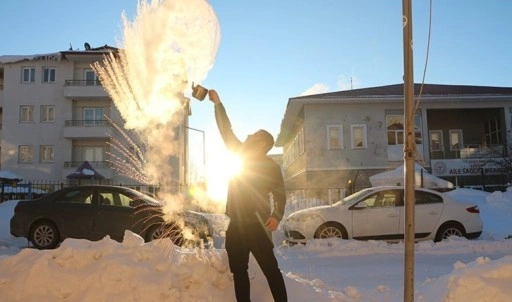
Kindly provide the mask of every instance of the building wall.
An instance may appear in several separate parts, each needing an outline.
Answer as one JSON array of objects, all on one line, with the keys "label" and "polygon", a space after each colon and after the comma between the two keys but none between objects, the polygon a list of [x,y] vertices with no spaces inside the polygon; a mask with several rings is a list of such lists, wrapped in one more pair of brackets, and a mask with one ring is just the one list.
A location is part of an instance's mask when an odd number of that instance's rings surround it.
[{"label": "building wall", "polygon": [[[308,161],[307,165],[308,169],[356,169],[360,167],[382,167],[387,166],[386,139],[385,119],[383,106],[375,106],[366,108],[362,111],[357,104],[328,104],[326,105],[306,105],[305,114],[306,118],[305,122],[306,146],[308,157]],[[327,150],[327,125],[341,125],[343,128],[343,145],[342,149]],[[351,142],[351,125],[366,125],[367,146],[361,149],[353,148]]]},{"label": "building wall", "polygon": [[[100,86],[88,87],[79,85],[85,78],[85,69],[91,70],[91,64],[96,60],[102,60],[104,54],[92,52],[74,61],[59,53],[35,59],[28,55],[24,61],[0,63],[2,74],[0,91],[1,97],[1,150],[0,155],[1,169],[12,171],[22,176],[26,180],[57,180],[67,181],[65,176],[76,169],[74,165],[84,160],[82,148],[88,146],[103,147],[105,165],[96,170],[109,178],[104,183],[137,183],[137,181],[118,173],[108,165],[109,153],[120,154],[111,147],[110,135],[121,137],[126,134],[133,140],[138,141],[137,137],[128,132],[120,133],[108,124],[93,128],[82,127],[70,135],[66,121],[84,121],[83,109],[87,107],[104,108],[103,113],[122,129],[123,122],[112,101]],[[189,149],[184,139],[183,127],[176,127],[181,131],[177,136],[176,149],[182,150],[170,161],[169,177],[174,183],[184,185],[188,167],[184,166],[186,162],[184,158]],[[80,89],[94,89],[94,93],[79,95],[75,97],[66,97],[69,80],[78,84]],[[19,145],[33,145],[33,161],[28,163],[20,163],[19,158]],[[54,145],[54,160],[50,162],[40,162],[40,145]],[[55,106],[55,120],[51,122],[41,122],[41,107],[46,105]],[[22,67],[35,67],[35,83],[22,83]],[[20,106],[33,106],[33,121],[20,123]],[[43,83],[43,68],[45,67],[56,67],[56,83]],[[188,116],[186,116],[183,123],[187,122]],[[72,53],[76,57],[80,55]]]},{"label": "building wall", "polygon": [[[333,192],[337,189],[343,194],[370,186],[369,176],[393,169],[403,163],[403,145],[388,145],[386,122],[386,115],[394,114],[403,115],[403,97],[386,97],[366,99],[363,98],[324,102],[303,102],[303,116],[305,143],[305,152],[301,157],[305,166],[303,170],[298,169],[299,165],[295,162],[285,167],[287,189],[291,188],[295,191],[302,190],[302,198],[313,200],[321,199],[325,203],[330,203]],[[490,96],[475,98],[471,96],[456,97],[450,96],[425,97],[418,105],[417,114],[420,124],[417,129],[421,134],[421,140],[417,142],[416,160],[429,170],[431,161],[429,130],[439,128],[446,130],[464,128],[464,144],[482,142],[483,138],[482,120],[498,116],[504,133],[510,133],[510,105],[512,105],[512,98]],[[341,125],[343,129],[343,148],[328,150],[327,131],[328,125]],[[366,125],[367,148],[357,149],[351,147],[351,125]],[[503,175],[491,176],[487,180],[503,182]],[[291,148],[292,142],[287,142],[283,149],[285,153]],[[482,181],[481,177],[468,177],[468,180]],[[450,177],[445,177],[449,182],[454,180]],[[455,153],[448,155],[458,158]],[[444,139],[448,140],[447,133]]]},{"label": "building wall", "polygon": [[[24,61],[4,66],[4,93],[2,131],[2,147],[1,152],[2,168],[15,170],[21,175],[29,175],[37,179],[44,178],[58,179],[62,176],[53,166],[63,166],[64,161],[70,157],[71,142],[62,138],[62,128],[66,119],[71,119],[71,102],[65,99],[63,95],[64,79],[72,77],[72,63],[66,60],[59,61],[55,60],[41,60],[39,61]],[[54,145],[56,151],[54,163],[33,164],[39,162],[39,145]],[[18,158],[18,145],[33,145],[33,163],[19,163]],[[45,66],[58,67],[56,83],[42,83],[42,68]],[[55,122],[42,123],[40,119],[42,105],[55,105]],[[36,67],[35,83],[21,83],[22,67]],[[20,123],[20,106],[33,106],[33,122]]]}]

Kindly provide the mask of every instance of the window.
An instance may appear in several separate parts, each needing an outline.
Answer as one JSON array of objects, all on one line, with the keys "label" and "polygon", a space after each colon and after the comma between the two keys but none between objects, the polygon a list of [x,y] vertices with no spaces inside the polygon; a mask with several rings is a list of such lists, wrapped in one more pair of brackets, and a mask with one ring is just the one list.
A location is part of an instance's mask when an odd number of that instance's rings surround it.
[{"label": "window", "polygon": [[[386,118],[387,135],[388,145],[404,145],[404,132],[405,126],[404,128],[405,123],[403,115],[387,115]],[[422,128],[421,121],[421,117],[418,113],[415,116],[414,126],[415,144],[422,144],[422,134],[421,130]]]},{"label": "window", "polygon": [[22,67],[22,83],[35,83],[35,74],[36,70],[35,67]]},{"label": "window", "polygon": [[362,149],[367,148],[367,140],[366,125],[351,125],[352,145],[352,149]]},{"label": "window", "polygon": [[420,114],[416,114],[414,118],[415,120],[414,128],[415,134],[415,144],[418,145],[422,144],[423,143],[422,132],[422,127],[421,116]]},{"label": "window", "polygon": [[387,135],[388,145],[400,145],[404,143],[404,126],[403,115],[387,115],[386,118]]},{"label": "window", "polygon": [[139,204],[136,200],[135,198],[130,198],[132,197],[120,193],[118,197],[119,198],[119,202],[116,202],[116,199],[113,199],[113,200],[116,205],[119,203],[123,206],[126,207],[135,207]]},{"label": "window", "polygon": [[33,106],[32,106],[22,105],[24,106],[20,106],[20,122],[33,122]]},{"label": "window", "polygon": [[33,146],[29,145],[20,145],[18,154],[19,158],[18,159],[20,163],[28,163],[33,161]]},{"label": "window", "polygon": [[509,108],[509,119],[511,123],[510,125],[512,128],[512,108]]},{"label": "window", "polygon": [[101,147],[84,147],[83,150],[84,154],[83,155],[83,159],[88,161],[91,162],[99,161],[103,161],[103,148]]},{"label": "window", "polygon": [[111,206],[114,205],[113,201],[114,201],[113,193],[108,191],[103,191],[98,193],[100,194],[98,195],[99,199],[98,204],[103,205]]},{"label": "window", "polygon": [[451,151],[460,150],[462,147],[462,131],[461,129],[458,129],[454,130],[449,130],[450,148]]},{"label": "window", "polygon": [[430,133],[430,150],[433,151],[443,151],[444,149],[443,142],[443,138],[442,131],[440,130],[431,130]]},{"label": "window", "polygon": [[52,106],[44,105],[42,106],[41,107],[41,122],[54,122],[55,120],[55,106]]},{"label": "window", "polygon": [[98,204],[103,205],[112,206],[135,207],[144,203],[145,202],[136,196],[130,196],[120,192],[109,190],[100,190],[98,195],[99,201],[98,199]]},{"label": "window", "polygon": [[501,125],[497,119],[492,119],[485,122],[485,141],[487,145],[491,145],[500,144],[502,143],[502,136]]},{"label": "window", "polygon": [[91,69],[87,69],[86,71],[85,69],[85,83],[87,86],[91,86],[99,84],[98,83],[98,78],[95,72]]},{"label": "window", "polygon": [[442,203],[443,199],[439,196],[438,195],[427,192],[421,191],[415,191],[415,204],[423,204]]},{"label": "window", "polygon": [[381,191],[373,194],[365,199],[364,200],[368,206],[369,207],[371,208],[376,207],[394,207],[395,205],[399,205],[399,203],[397,203],[397,194],[401,196],[398,191],[392,190],[384,190],[386,191]]},{"label": "window", "polygon": [[285,149],[284,155],[283,158],[283,163],[285,167],[287,167],[291,164],[301,155],[305,152],[304,141],[304,130],[302,127],[297,133],[293,140],[293,141],[289,147]]},{"label": "window", "polygon": [[55,83],[56,81],[56,68],[54,67],[43,67],[43,83]]},{"label": "window", "polygon": [[339,125],[335,125],[337,126],[327,126],[327,134],[328,144],[327,149],[342,149],[344,148],[343,143],[343,132],[342,134],[343,127]]},{"label": "window", "polygon": [[80,188],[76,189],[73,189],[69,191],[65,192],[55,199],[58,200],[64,203],[74,203],[87,204],[91,204],[93,199],[94,193],[94,189],[89,189]]},{"label": "window", "polygon": [[40,162],[53,162],[54,160],[54,146],[50,145],[41,145],[40,148]]},{"label": "window", "polygon": [[84,125],[89,126],[101,125],[102,122],[104,117],[103,110],[103,108],[84,108]]}]

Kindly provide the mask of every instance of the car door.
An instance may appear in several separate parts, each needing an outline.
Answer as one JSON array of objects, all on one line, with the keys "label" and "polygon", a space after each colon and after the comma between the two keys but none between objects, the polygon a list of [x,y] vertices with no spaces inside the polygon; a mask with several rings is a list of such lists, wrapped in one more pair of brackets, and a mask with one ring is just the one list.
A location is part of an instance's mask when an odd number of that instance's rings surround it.
[{"label": "car door", "polygon": [[352,206],[350,210],[352,214],[352,235],[354,239],[379,239],[386,240],[395,239],[398,235],[398,231],[400,220],[400,210],[396,205],[402,195],[399,189],[386,189],[374,193],[366,197]]},{"label": "car door", "polygon": [[56,223],[60,233],[61,239],[70,238],[89,239],[93,238],[92,229],[93,231],[94,218],[97,213],[97,208],[93,201],[94,190],[87,188],[72,188],[74,189],[64,190],[61,195],[56,196],[52,203],[51,213],[49,215]]},{"label": "car door", "polygon": [[122,202],[122,200],[130,199],[124,192],[113,189],[101,189],[98,191],[99,209],[98,214],[95,218],[94,229],[95,236],[99,239],[101,239],[108,235],[111,239],[122,242],[124,236],[125,230],[133,230],[136,223],[136,219],[133,208],[129,206],[129,202]]},{"label": "car door", "polygon": [[[434,193],[420,190],[415,190],[415,238],[424,238],[434,231],[440,219],[444,206],[443,199],[441,196]],[[400,221],[400,232],[405,235],[405,218]]]}]

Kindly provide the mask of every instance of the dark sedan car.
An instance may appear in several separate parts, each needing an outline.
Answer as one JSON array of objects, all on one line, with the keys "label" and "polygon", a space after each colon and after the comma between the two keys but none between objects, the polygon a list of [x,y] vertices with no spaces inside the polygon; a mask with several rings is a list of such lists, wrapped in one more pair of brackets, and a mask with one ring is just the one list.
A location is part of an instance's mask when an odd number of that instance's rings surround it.
[{"label": "dark sedan car", "polygon": [[[14,210],[14,215],[10,222],[10,231],[13,236],[28,238],[37,249],[49,249],[57,247],[64,239],[69,238],[86,239],[94,241],[99,240],[109,235],[111,239],[121,242],[126,229],[138,234],[147,242],[161,238],[170,238],[176,245],[195,244],[206,241],[211,235],[211,230],[207,219],[199,213],[191,211],[182,212],[175,221],[165,221],[163,213],[163,204],[147,195],[126,187],[101,185],[84,185],[64,188],[37,199],[19,201]],[[183,232],[187,227],[198,240],[186,239]]]}]

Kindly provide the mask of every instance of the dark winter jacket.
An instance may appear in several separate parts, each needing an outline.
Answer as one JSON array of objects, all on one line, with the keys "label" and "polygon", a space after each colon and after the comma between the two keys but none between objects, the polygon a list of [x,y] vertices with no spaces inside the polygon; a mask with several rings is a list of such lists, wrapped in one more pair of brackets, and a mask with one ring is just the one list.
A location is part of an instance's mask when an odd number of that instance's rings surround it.
[{"label": "dark winter jacket", "polygon": [[222,137],[227,148],[232,152],[239,155],[242,160],[243,167],[241,172],[230,180],[226,208],[226,213],[230,218],[232,223],[243,224],[252,224],[256,223],[263,224],[271,215],[280,221],[283,217],[286,200],[283,177],[280,166],[267,156],[262,156],[259,158],[244,157],[244,154],[240,154],[243,143],[235,135],[231,127],[231,124],[222,103],[215,104],[215,115],[217,124]]}]

